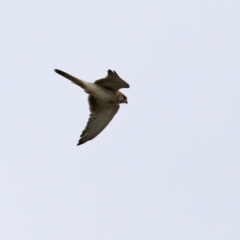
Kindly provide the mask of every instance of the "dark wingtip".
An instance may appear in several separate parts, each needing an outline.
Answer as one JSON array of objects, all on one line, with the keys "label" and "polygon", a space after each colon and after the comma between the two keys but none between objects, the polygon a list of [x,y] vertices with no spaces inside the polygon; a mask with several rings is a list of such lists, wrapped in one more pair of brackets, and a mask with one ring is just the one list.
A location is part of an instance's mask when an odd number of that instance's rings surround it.
[{"label": "dark wingtip", "polygon": [[77,146],[81,145],[86,142],[82,142],[81,139],[80,139],[77,144]]},{"label": "dark wingtip", "polygon": [[58,69],[54,69],[55,72],[59,74],[63,73],[64,72]]},{"label": "dark wingtip", "polygon": [[65,72],[58,69],[54,69],[55,72],[64,77],[66,77],[67,74]]}]

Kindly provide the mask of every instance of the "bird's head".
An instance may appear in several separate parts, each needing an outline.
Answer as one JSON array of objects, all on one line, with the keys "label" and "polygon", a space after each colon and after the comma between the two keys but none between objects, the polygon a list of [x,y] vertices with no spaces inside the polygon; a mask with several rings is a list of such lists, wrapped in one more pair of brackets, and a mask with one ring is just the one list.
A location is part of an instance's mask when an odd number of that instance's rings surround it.
[{"label": "bird's head", "polygon": [[124,94],[120,93],[122,94],[119,94],[118,100],[119,98],[119,103],[128,103],[127,98]]}]

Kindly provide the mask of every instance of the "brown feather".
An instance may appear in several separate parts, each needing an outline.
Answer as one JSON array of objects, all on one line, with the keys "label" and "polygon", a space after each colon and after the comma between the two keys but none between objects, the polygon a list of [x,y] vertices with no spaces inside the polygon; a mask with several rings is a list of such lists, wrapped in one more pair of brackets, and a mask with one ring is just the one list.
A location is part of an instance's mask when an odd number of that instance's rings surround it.
[{"label": "brown feather", "polygon": [[94,82],[94,83],[103,87],[109,90],[116,91],[117,91],[121,88],[128,88],[130,87],[129,84],[119,77],[119,75],[114,71],[108,70],[108,75],[104,78],[98,80]]},{"label": "brown feather", "polygon": [[80,137],[79,141],[77,145],[80,145],[96,137],[99,133],[103,131],[104,129],[109,123],[115,115],[119,109],[119,104],[111,104],[100,101],[93,97],[90,94],[88,98],[90,110],[90,115],[87,124]]}]

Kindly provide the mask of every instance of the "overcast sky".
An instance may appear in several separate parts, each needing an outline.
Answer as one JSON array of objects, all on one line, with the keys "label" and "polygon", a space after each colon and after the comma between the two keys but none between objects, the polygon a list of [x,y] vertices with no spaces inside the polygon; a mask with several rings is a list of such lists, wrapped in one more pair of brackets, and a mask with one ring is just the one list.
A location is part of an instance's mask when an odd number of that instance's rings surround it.
[{"label": "overcast sky", "polygon": [[[240,2],[236,0],[162,1],[93,1],[48,1],[2,1],[0,9],[0,68],[1,72],[0,91],[1,114],[0,119],[1,128],[0,141],[0,239],[5,240],[129,240],[240,240],[240,53]],[[86,124],[89,114],[87,96],[81,89],[55,73],[54,67],[91,82],[106,76],[108,69],[115,70],[131,87],[122,91],[128,98],[129,104],[122,104],[120,110],[106,129],[95,139],[77,147],[78,138]]]}]

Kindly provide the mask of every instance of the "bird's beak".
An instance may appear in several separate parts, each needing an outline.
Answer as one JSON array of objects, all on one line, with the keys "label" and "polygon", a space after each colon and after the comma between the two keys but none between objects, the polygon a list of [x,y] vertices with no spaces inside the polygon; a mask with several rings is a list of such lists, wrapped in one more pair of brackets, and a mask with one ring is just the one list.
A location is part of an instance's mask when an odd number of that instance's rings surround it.
[{"label": "bird's beak", "polygon": [[127,100],[125,100],[125,103],[128,104]]}]

